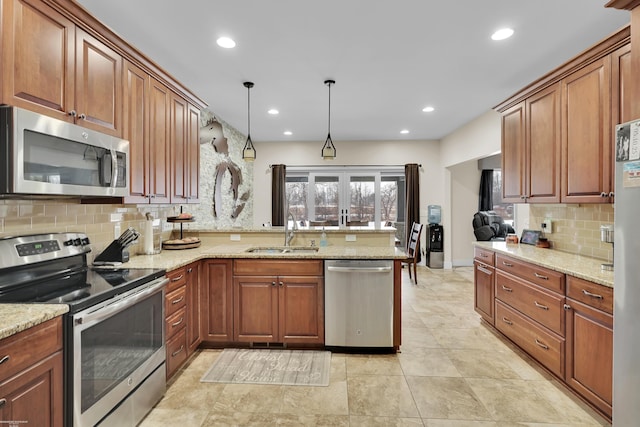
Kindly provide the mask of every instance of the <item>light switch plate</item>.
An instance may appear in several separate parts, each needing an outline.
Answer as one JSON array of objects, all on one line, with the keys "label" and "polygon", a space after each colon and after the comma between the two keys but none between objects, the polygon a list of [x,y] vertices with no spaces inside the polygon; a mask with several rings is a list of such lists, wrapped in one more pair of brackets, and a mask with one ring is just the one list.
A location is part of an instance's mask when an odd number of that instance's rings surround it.
[{"label": "light switch plate", "polygon": [[230,240],[233,241],[240,241],[241,239],[241,235],[239,234],[231,234],[230,236]]},{"label": "light switch plate", "polygon": [[544,219],[543,222],[544,225],[545,223],[545,227],[543,229],[544,233],[547,234],[552,234],[553,232],[552,227],[552,223],[551,219]]},{"label": "light switch plate", "polygon": [[356,235],[348,234],[346,235],[345,236],[345,241],[350,242],[355,242],[357,239]]}]

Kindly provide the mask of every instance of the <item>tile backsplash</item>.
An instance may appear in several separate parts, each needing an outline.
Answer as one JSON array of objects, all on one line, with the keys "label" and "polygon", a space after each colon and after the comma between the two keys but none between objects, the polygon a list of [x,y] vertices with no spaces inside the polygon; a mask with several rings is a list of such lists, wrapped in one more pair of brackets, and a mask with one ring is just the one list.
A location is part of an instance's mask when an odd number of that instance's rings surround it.
[{"label": "tile backsplash", "polygon": [[552,234],[546,235],[554,249],[562,251],[596,258],[609,261],[613,260],[613,244],[600,241],[600,225],[612,225],[614,221],[614,209],[612,204],[552,205],[541,205],[531,204],[530,209],[530,228],[539,230],[543,219],[552,219]]},{"label": "tile backsplash", "polygon": [[[13,199],[0,199],[0,237],[51,232],[85,232],[91,241],[92,251],[89,255],[90,262],[108,246],[114,239],[117,225],[123,231],[128,227],[132,227],[141,233],[144,229],[145,214],[150,213],[155,218],[160,218],[163,225],[162,240],[168,239],[175,225],[168,225],[165,220],[169,216],[178,215],[179,205],[131,205],[109,204],[81,204],[79,199],[29,200]],[[132,256],[141,250],[142,243],[140,241],[129,248]]]}]

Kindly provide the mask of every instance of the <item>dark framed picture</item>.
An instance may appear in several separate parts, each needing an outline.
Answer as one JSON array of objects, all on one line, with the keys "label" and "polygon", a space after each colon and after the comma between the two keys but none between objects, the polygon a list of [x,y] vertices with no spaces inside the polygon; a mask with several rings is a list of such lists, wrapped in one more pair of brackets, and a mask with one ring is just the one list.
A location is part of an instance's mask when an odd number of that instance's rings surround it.
[{"label": "dark framed picture", "polygon": [[522,233],[522,235],[520,239],[520,243],[535,245],[538,241],[541,235],[541,231],[537,230],[530,230],[524,229]]}]

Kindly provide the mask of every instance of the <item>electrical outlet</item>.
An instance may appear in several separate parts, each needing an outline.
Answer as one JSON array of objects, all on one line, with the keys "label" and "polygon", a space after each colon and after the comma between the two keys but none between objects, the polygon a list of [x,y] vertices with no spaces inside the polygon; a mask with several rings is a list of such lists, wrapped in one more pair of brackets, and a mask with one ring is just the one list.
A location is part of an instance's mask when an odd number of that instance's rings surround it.
[{"label": "electrical outlet", "polygon": [[541,223],[541,227],[545,234],[552,234],[553,232],[552,227],[552,223],[551,219],[543,219],[545,220]]},{"label": "electrical outlet", "polygon": [[233,241],[241,241],[241,235],[239,234],[231,234],[230,236],[230,240]]},{"label": "electrical outlet", "polygon": [[352,235],[349,234],[345,235],[345,241],[350,242],[355,242],[357,239],[356,235]]}]

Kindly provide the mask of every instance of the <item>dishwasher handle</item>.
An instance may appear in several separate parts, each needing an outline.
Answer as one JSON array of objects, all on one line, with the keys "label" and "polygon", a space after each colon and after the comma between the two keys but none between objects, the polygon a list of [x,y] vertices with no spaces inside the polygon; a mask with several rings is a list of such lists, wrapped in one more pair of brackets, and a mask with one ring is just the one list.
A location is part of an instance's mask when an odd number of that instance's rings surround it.
[{"label": "dishwasher handle", "polygon": [[327,266],[328,271],[344,273],[356,272],[359,273],[387,273],[392,271],[392,267],[384,266],[386,267],[347,267],[331,266]]}]

